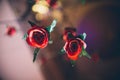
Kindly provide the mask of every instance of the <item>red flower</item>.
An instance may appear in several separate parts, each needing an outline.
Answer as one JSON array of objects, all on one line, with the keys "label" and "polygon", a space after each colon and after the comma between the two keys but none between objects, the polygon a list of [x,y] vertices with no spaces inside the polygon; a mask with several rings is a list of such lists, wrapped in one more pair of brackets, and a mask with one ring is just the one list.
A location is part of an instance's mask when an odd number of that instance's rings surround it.
[{"label": "red flower", "polygon": [[48,4],[52,7],[55,8],[57,5],[57,1],[59,0],[47,0]]},{"label": "red flower", "polygon": [[47,46],[48,42],[48,38],[49,34],[48,34],[47,30],[42,27],[33,26],[32,28],[28,30],[28,33],[27,31],[28,36],[26,40],[28,44],[34,47],[41,48],[43,48]]},{"label": "red flower", "polygon": [[7,32],[6,30],[7,35],[12,36],[16,33],[16,29],[13,27],[7,27]]},{"label": "red flower", "polygon": [[68,57],[72,60],[77,60],[79,55],[80,55],[82,51],[82,47],[86,48],[86,43],[82,40],[79,38],[75,38],[73,39],[72,39],[66,42],[64,48],[65,52],[66,52]]}]

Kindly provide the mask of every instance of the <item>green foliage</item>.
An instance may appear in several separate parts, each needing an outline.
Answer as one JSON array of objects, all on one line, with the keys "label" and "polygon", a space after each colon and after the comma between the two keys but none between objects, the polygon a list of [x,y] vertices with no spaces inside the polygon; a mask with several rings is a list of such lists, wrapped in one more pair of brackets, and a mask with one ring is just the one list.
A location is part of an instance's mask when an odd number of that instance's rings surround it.
[{"label": "green foliage", "polygon": [[86,33],[82,33],[84,34],[80,34],[78,37],[83,40],[85,40],[87,35]]},{"label": "green foliage", "polygon": [[91,59],[91,57],[83,47],[82,50],[81,56],[82,54],[82,56],[86,56],[87,58]]},{"label": "green foliage", "polygon": [[29,34],[25,33],[22,39],[27,40],[25,39],[29,36],[27,35]]},{"label": "green foliage", "polygon": [[59,54],[62,54],[60,55],[65,54],[65,50],[62,48]]},{"label": "green foliage", "polygon": [[34,52],[33,63],[35,61],[37,56],[40,49],[41,48],[35,48]]},{"label": "green foliage", "polygon": [[53,20],[52,24],[46,28],[49,32],[52,32],[53,31],[55,26],[56,26],[57,21],[55,20]]}]

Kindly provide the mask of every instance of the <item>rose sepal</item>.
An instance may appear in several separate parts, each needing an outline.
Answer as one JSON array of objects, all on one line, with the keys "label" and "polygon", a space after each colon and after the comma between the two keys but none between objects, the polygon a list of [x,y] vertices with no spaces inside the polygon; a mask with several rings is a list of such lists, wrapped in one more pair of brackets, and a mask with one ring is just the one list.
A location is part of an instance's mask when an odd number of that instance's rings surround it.
[{"label": "rose sepal", "polygon": [[85,47],[82,47],[82,51],[80,55],[78,56],[80,57],[84,56],[90,59],[91,59],[91,57],[84,48]]},{"label": "rose sepal", "polygon": [[35,48],[34,52],[33,55],[34,53],[33,62],[35,61],[39,51],[40,51],[40,48]]},{"label": "rose sepal", "polygon": [[87,35],[88,34],[84,33],[77,36],[78,37],[83,40],[85,40]]}]

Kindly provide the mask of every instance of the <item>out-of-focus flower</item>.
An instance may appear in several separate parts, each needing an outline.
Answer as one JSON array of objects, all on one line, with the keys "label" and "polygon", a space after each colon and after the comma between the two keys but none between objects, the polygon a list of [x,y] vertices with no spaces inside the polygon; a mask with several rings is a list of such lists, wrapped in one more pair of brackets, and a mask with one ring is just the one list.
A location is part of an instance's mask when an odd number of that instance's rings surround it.
[{"label": "out-of-focus flower", "polygon": [[7,26],[6,33],[8,36],[12,36],[15,35],[16,31],[15,27],[11,26]]}]

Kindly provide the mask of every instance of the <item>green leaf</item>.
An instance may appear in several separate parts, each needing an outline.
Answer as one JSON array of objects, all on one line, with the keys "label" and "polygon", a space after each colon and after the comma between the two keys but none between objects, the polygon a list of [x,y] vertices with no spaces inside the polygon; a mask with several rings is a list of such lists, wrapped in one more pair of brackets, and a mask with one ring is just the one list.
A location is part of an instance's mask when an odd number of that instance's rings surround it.
[{"label": "green leaf", "polygon": [[65,50],[62,48],[59,53],[59,54],[63,55],[61,54],[65,54]]},{"label": "green leaf", "polygon": [[85,40],[87,35],[86,33],[83,33],[83,38],[84,36],[83,40]]},{"label": "green leaf", "polygon": [[86,51],[83,47],[82,49],[82,55],[87,57],[87,58],[91,59],[91,57]]},{"label": "green leaf", "polygon": [[31,21],[28,21],[28,22],[31,26],[32,27],[36,25],[36,24]]},{"label": "green leaf", "polygon": [[37,56],[40,49],[41,48],[35,48],[34,52],[33,63],[35,61]]},{"label": "green leaf", "polygon": [[65,53],[65,51],[62,47],[61,52],[64,53]]},{"label": "green leaf", "polygon": [[85,40],[87,35],[86,33],[82,33],[84,34],[80,34],[78,37],[83,40]]},{"label": "green leaf", "polygon": [[22,39],[27,40],[25,39],[29,36],[27,35],[29,34],[25,33]]},{"label": "green leaf", "polygon": [[57,20],[53,20],[53,21],[50,26],[47,27],[47,30],[50,32],[52,32],[55,26],[56,26]]}]

